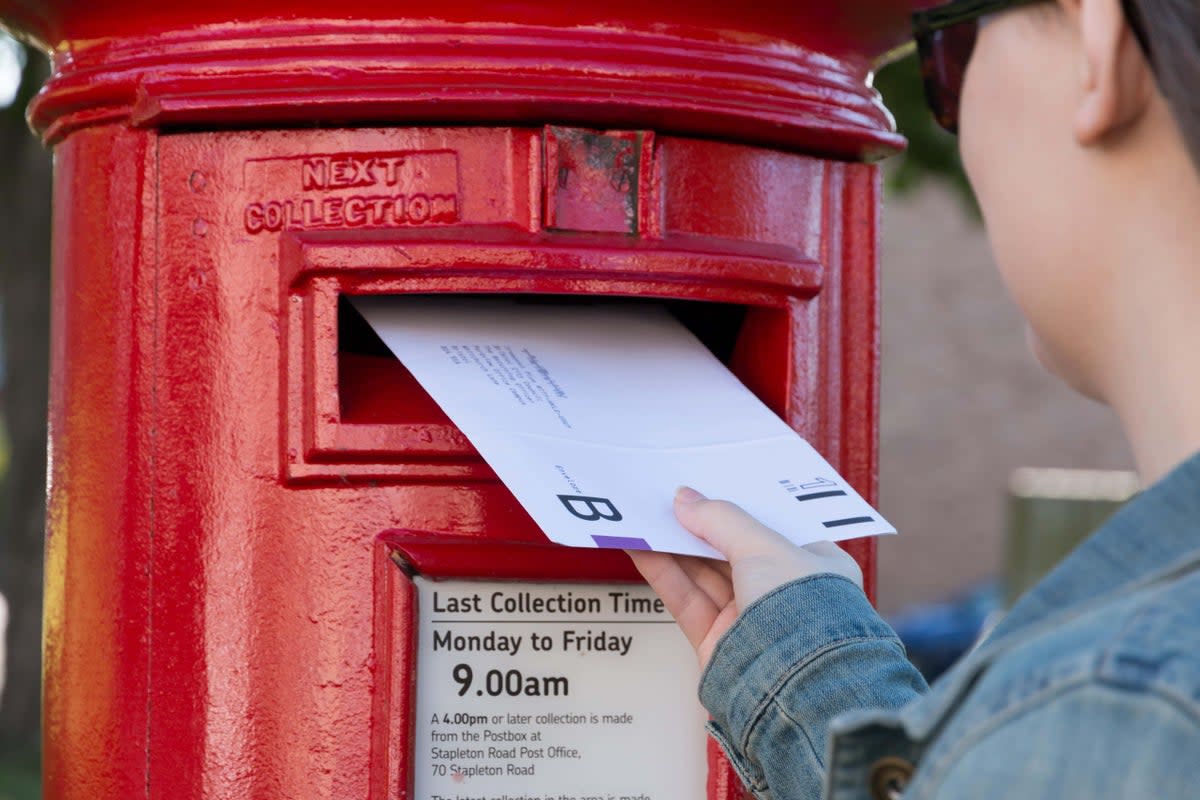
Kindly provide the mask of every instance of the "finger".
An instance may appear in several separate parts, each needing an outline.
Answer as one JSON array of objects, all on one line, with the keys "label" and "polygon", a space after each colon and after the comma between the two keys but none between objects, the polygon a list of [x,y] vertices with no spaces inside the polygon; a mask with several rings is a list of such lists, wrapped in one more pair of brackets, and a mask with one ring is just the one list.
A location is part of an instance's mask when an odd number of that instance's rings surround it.
[{"label": "finger", "polygon": [[728,561],[698,557],[674,555],[649,551],[626,551],[643,576],[653,588],[654,584],[647,576],[647,572],[657,573],[657,561],[661,558],[673,559],[680,567],[713,601],[717,606],[722,607],[731,601],[733,597],[732,568]]},{"label": "finger", "polygon": [[734,503],[721,500],[711,500],[687,487],[682,487],[675,496],[674,508],[677,519],[692,533],[717,549],[732,562],[754,556],[769,555],[794,547],[787,539],[761,523]]},{"label": "finger", "polygon": [[719,640],[732,625],[736,621],[739,611],[735,604],[730,604],[725,607],[710,628],[708,633],[700,644],[695,647],[702,669],[706,667]]},{"label": "finger", "polygon": [[727,560],[717,559],[708,559],[709,562],[713,569],[717,571],[727,579],[732,581],[732,566]]},{"label": "finger", "polygon": [[693,648],[698,648],[721,611],[708,594],[690,578],[679,564],[677,558],[670,554],[645,551],[627,551],[638,570],[662,600]]},{"label": "finger", "polygon": [[702,558],[701,561],[709,568],[727,580],[732,580],[732,566],[728,560],[717,558]]},{"label": "finger", "polygon": [[[713,601],[718,607],[723,608],[733,600],[734,594],[730,568],[728,562],[704,558],[685,557],[679,559],[680,566],[688,575]],[[722,565],[725,569],[721,570],[717,565]]]},{"label": "finger", "polygon": [[805,545],[803,549],[807,550],[825,561],[827,569],[848,578],[861,587],[863,582],[861,567],[855,559],[843,548],[835,543],[827,541],[820,541]]},{"label": "finger", "polygon": [[655,589],[655,582],[660,574],[666,567],[666,563],[675,557],[670,554],[645,550],[625,550],[627,554],[638,571],[651,587]]}]

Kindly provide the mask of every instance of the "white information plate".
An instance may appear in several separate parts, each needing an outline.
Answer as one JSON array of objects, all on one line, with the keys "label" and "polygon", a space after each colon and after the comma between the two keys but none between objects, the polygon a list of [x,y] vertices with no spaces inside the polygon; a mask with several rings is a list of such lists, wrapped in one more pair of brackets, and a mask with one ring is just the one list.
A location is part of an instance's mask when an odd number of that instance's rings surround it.
[{"label": "white information plate", "polygon": [[720,558],[720,554],[684,529],[673,516],[672,498],[677,486],[688,485],[711,497],[730,499],[798,544],[889,533],[895,530],[803,439],[747,389],[688,329],[661,306],[624,303],[524,303],[508,298],[365,297],[353,301],[366,320],[467,437],[551,540],[568,546],[645,549]]},{"label": "white information plate", "polygon": [[695,695],[699,674],[694,652],[654,594],[643,585],[416,580],[419,605],[414,800],[698,800],[704,797],[707,772],[705,714]]}]

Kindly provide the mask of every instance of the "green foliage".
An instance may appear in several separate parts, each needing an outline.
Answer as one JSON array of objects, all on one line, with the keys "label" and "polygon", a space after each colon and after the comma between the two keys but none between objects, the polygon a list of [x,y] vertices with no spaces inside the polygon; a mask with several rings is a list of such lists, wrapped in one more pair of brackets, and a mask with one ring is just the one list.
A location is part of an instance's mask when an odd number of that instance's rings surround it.
[{"label": "green foliage", "polygon": [[41,800],[41,783],[39,770],[37,765],[11,762],[2,762],[0,766],[0,800]]},{"label": "green foliage", "polygon": [[888,190],[899,195],[911,190],[927,179],[943,181],[949,184],[959,193],[970,212],[978,217],[978,207],[962,168],[956,138],[937,125],[926,103],[916,54],[911,54],[880,69],[875,76],[874,85],[895,117],[898,129],[908,140],[908,150],[891,160],[888,176]]},{"label": "green foliage", "polygon": [[[49,65],[45,54],[26,44],[17,42],[22,68],[21,82],[13,102],[6,107],[0,107],[0,124],[23,123],[23,117],[27,106],[47,78],[49,71]],[[11,46],[12,41],[4,30],[0,27],[0,46]],[[0,800],[6,800],[1,796]]]}]

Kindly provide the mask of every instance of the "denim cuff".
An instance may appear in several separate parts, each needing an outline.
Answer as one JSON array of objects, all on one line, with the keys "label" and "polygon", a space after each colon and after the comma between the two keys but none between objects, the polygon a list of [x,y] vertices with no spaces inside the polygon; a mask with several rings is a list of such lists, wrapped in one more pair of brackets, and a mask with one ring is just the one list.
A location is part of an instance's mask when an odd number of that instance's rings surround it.
[{"label": "denim cuff", "polygon": [[[818,574],[793,581],[774,589],[748,606],[717,644],[700,681],[700,700],[712,716],[709,728],[750,790],[758,793],[766,788],[763,772],[749,746],[756,725],[785,686],[802,672],[807,672],[804,688],[821,707],[838,703],[831,695],[840,689],[837,675],[821,675],[818,670],[822,657],[852,643],[882,639],[901,647],[893,630],[879,617],[861,589],[847,578],[833,574]],[[816,762],[824,761],[824,742],[808,735]]]}]

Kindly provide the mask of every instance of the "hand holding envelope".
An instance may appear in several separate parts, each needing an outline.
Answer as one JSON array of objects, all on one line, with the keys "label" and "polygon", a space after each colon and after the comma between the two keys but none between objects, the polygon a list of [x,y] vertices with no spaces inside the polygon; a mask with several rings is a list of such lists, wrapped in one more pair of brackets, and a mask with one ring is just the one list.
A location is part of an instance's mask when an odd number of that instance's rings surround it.
[{"label": "hand holding envelope", "polygon": [[799,546],[765,526],[737,506],[726,501],[708,499],[689,487],[681,487],[674,499],[675,515],[686,528],[722,553],[729,562],[648,551],[628,551],[636,567],[664,603],[696,652],[701,669],[706,666],[716,644],[744,609],[769,592],[791,581],[825,572],[840,575],[862,587],[862,572],[856,561],[834,543],[826,541]]},{"label": "hand holding envelope", "polygon": [[472,443],[551,540],[575,547],[607,547],[723,558],[718,550],[690,533],[675,519],[669,499],[682,484],[731,500],[796,545],[894,532],[893,528],[850,487],[815,450],[756,398],[700,341],[662,307],[623,303],[529,304],[506,298],[356,298],[355,305],[384,341]]}]

